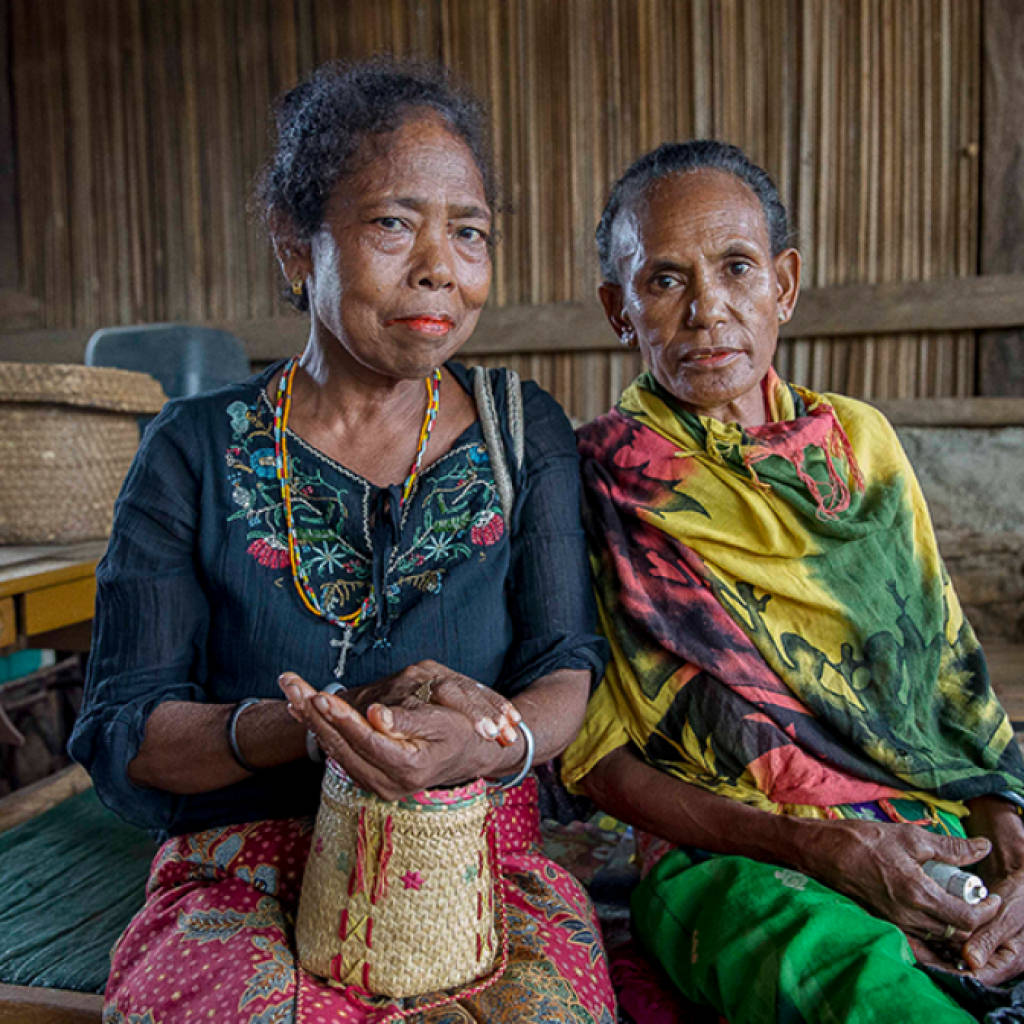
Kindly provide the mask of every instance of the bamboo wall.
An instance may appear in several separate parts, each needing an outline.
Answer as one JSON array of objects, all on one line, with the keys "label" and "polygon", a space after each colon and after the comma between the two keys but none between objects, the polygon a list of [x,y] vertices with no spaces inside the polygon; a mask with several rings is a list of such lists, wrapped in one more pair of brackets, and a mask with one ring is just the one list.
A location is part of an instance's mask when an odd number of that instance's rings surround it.
[{"label": "bamboo wall", "polygon": [[[440,58],[454,67],[493,107],[493,142],[506,199],[492,301],[499,305],[594,300],[598,274],[592,234],[610,181],[638,154],[665,139],[710,134],[739,144],[773,173],[796,222],[809,285],[943,278],[977,273],[980,0],[378,0],[9,0],[13,113],[18,174],[21,290],[41,301],[36,326],[62,328],[160,320],[241,321],[278,314],[280,286],[269,246],[245,208],[251,182],[269,147],[271,98],[321,61],[382,51]],[[784,341],[778,367],[798,382],[867,396],[966,395],[975,391],[973,333]],[[632,355],[603,352],[501,357],[550,387],[577,417],[600,412],[637,368]]]}]

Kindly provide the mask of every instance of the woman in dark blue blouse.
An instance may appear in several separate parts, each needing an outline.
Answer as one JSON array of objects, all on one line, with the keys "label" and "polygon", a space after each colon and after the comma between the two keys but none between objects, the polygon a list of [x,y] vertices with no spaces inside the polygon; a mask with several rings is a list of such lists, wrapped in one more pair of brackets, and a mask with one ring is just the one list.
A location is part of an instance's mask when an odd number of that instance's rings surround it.
[{"label": "woman in dark blue blouse", "polygon": [[[298,306],[310,310],[310,340],[301,356],[223,391],[171,403],[148,431],[120,497],[108,553],[99,567],[97,611],[86,698],[70,745],[109,807],[168,838],[154,864],[149,900],[118,944],[107,995],[110,1020],[151,1012],[156,1020],[215,1015],[220,1020],[364,1020],[372,1003],[364,995],[328,986],[297,968],[288,939],[326,752],[363,786],[389,799],[478,777],[517,783],[494,797],[502,812],[511,961],[500,983],[461,1003],[470,1020],[612,1020],[613,1002],[592,913],[576,883],[537,853],[536,789],[529,763],[559,754],[579,727],[592,679],[603,668],[603,644],[595,635],[579,512],[575,444],[566,416],[542,390],[493,375],[494,409],[481,417],[469,372],[449,361],[472,333],[490,285],[492,185],[478,109],[435,70],[376,62],[324,67],[280,103],[278,148],[260,189],[276,251]],[[197,973],[189,954],[210,939],[210,919],[218,921],[217,956]]]}]

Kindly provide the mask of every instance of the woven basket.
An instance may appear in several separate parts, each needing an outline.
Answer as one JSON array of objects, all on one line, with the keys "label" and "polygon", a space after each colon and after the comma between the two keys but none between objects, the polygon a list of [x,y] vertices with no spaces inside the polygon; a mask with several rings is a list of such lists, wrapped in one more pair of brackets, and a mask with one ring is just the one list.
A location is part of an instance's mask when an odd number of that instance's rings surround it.
[{"label": "woven basket", "polygon": [[137,415],[157,413],[167,399],[157,381],[145,374],[112,369],[60,364],[0,363],[0,544],[68,543],[109,536],[115,499],[139,443]]},{"label": "woven basket", "polygon": [[305,869],[296,924],[296,946],[302,967],[336,985],[351,986],[376,996],[406,997],[466,985],[490,971],[497,953],[492,857],[489,845],[489,801],[483,779],[459,789],[423,791],[399,802],[386,802],[356,787],[336,764],[328,762],[310,855]]}]

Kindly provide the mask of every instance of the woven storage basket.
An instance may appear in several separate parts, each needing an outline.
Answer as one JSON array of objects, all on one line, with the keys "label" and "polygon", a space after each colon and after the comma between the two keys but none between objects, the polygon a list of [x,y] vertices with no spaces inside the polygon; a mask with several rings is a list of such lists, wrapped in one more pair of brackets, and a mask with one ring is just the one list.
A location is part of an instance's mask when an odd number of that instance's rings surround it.
[{"label": "woven storage basket", "polygon": [[301,890],[296,927],[297,950],[302,967],[334,983],[396,998],[424,994],[470,983],[492,969],[497,950],[492,859],[489,843],[489,800],[483,779],[459,789],[423,791],[399,802],[386,802],[356,787],[338,766],[329,760],[322,787],[320,808]]},{"label": "woven storage basket", "polygon": [[114,503],[139,442],[138,415],[159,412],[166,398],[158,382],[146,374],[112,369],[60,364],[0,363],[0,544],[68,543],[109,536]]}]

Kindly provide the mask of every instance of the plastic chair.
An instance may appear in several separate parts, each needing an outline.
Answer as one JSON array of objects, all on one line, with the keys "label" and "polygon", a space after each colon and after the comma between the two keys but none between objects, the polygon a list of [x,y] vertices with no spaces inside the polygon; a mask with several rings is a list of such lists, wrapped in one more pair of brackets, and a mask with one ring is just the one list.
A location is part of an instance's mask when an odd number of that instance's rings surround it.
[{"label": "plastic chair", "polygon": [[84,356],[85,365],[111,367],[148,373],[159,381],[167,395],[172,398],[208,391],[247,378],[250,373],[249,360],[241,340],[228,332],[214,328],[171,323],[160,323],[98,329],[89,339]]}]

